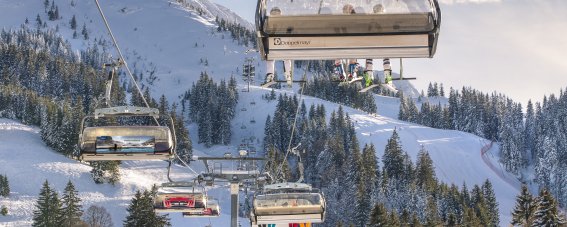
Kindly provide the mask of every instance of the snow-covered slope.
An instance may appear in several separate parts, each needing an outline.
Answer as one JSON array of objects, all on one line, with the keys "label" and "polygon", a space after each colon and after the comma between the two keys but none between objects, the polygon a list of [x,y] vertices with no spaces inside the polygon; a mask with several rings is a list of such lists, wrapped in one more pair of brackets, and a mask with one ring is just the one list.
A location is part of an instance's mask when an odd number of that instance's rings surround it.
[{"label": "snow-covered slope", "polygon": [[[123,162],[120,169],[122,179],[119,184],[114,186],[106,184],[100,185],[95,184],[90,175],[91,168],[87,165],[64,157],[50,150],[41,140],[38,128],[27,126],[15,121],[0,118],[0,174],[7,175],[10,183],[11,193],[8,198],[0,198],[0,206],[4,205],[8,207],[9,215],[5,217],[0,216],[0,226],[30,226],[35,206],[42,183],[46,180],[58,191],[61,193],[69,180],[73,182],[82,200],[83,209],[87,209],[91,205],[104,206],[111,215],[115,226],[121,226],[127,214],[126,209],[136,191],[148,189],[154,184],[158,184],[167,181],[167,163],[162,161],[131,161]],[[221,217],[216,219],[210,219],[214,226],[225,226],[229,221],[230,212],[229,204],[223,201],[231,201],[225,185],[219,185],[209,191],[209,195],[221,201]],[[209,223],[209,219],[187,219],[178,214],[169,214],[173,226],[186,226],[190,222],[194,226],[204,226]],[[174,166],[171,177],[175,180],[191,180],[195,175],[185,168]],[[197,171],[202,171],[204,167],[199,163],[194,163],[193,168]],[[198,155],[202,153],[198,151],[194,152]]]},{"label": "snow-covered slope", "polygon": [[[115,224],[119,225],[126,215],[125,209],[135,190],[149,188],[152,184],[166,181],[165,162],[157,161],[146,161],[126,162],[121,166],[122,182],[116,186],[94,184],[89,174],[89,166],[67,159],[45,148],[40,139],[36,128],[26,126],[10,120],[0,120],[0,173],[8,174],[12,187],[12,194],[8,200],[0,200],[2,204],[9,205],[11,215],[6,218],[0,217],[0,221],[16,225],[29,224],[34,204],[42,182],[47,179],[59,190],[63,189],[64,185],[69,179],[73,181],[80,192],[86,206],[93,204],[103,205],[112,213]],[[514,196],[518,194],[517,181],[512,178],[502,179],[504,172],[492,157],[482,159],[481,150],[489,142],[471,134],[456,131],[434,129],[396,120],[388,116],[397,109],[396,99],[377,96],[376,100],[379,107],[379,115],[371,116],[360,111],[349,108],[344,108],[354,121],[360,143],[375,143],[379,160],[382,155],[386,142],[394,129],[398,130],[404,148],[414,160],[422,144],[430,152],[439,179],[445,182],[460,185],[465,182],[469,185],[483,183],[487,178],[492,182],[500,205],[501,225],[511,221],[510,212],[514,204]],[[251,93],[241,93],[241,99],[238,105],[238,110],[247,109],[238,112],[233,124],[233,143],[229,146],[214,146],[207,150],[201,145],[195,144],[195,155],[220,155],[228,151],[236,152],[236,148],[242,139],[253,136],[260,139],[254,142],[259,147],[263,134],[264,122],[268,114],[273,114],[277,102],[264,100],[260,97],[270,90],[252,86]],[[219,226],[226,226],[229,220],[229,192],[224,184],[211,190],[209,194],[220,199],[222,210],[222,218],[211,220]],[[190,222],[199,227],[208,224],[209,219],[183,219],[177,214],[172,214],[172,222],[174,226],[183,226]],[[338,109],[338,105],[312,97],[304,97],[306,104],[324,104],[328,112]],[[178,179],[189,179],[194,176],[188,169],[175,168],[173,178]],[[196,172],[205,169],[198,163],[194,163]],[[498,154],[498,149],[495,145],[488,154]],[[246,219],[240,219],[244,227],[248,225]],[[193,141],[198,141],[194,132],[192,136]],[[286,90],[277,93],[294,93]],[[255,119],[256,123],[250,123],[250,119]],[[195,126],[189,127],[193,133]],[[486,160],[492,164],[487,165]]]},{"label": "snow-covered slope", "polygon": [[[176,98],[190,87],[192,83],[198,79],[201,72],[206,71],[215,78],[227,78],[231,75],[241,75],[237,70],[244,62],[243,58],[257,55],[251,54],[244,56],[244,51],[250,48],[237,45],[232,39],[229,32],[217,33],[214,23],[215,15],[250,26],[248,22],[224,7],[212,3],[208,0],[186,0],[187,4],[199,5],[207,13],[200,16],[198,12],[173,1],[163,0],[127,0],[117,1],[101,0],[100,4],[105,14],[130,67],[139,76],[143,74],[143,83],[151,88],[151,93],[158,97],[164,94],[171,100]],[[14,1],[10,0],[0,0],[0,27],[7,29],[16,29],[22,25],[27,18],[29,22],[27,26],[31,28],[37,28],[36,19],[37,15],[52,29],[58,28],[60,34],[64,37],[77,49],[85,49],[104,39],[104,48],[117,58],[116,51],[109,41],[109,37],[94,1],[62,0],[54,2],[58,8],[61,19],[54,21],[47,20],[47,14],[44,9],[43,1],[31,0]],[[74,14],[76,18],[78,38],[73,40],[73,31],[70,27],[70,21]],[[85,24],[89,34],[89,40],[83,40],[80,32]],[[157,79],[152,83],[148,81],[152,70]]]},{"label": "snow-covered slope", "polygon": [[[208,71],[215,80],[237,76],[245,57],[257,57],[257,54],[244,55],[246,48],[235,44],[228,33],[217,33],[211,17],[201,16],[181,5],[164,0],[126,0],[116,1],[102,0],[101,3],[130,66],[139,73],[143,73],[146,86],[150,86],[154,96],[165,94],[170,101],[177,101],[177,97],[189,88],[192,82],[197,80],[201,71]],[[36,128],[26,126],[10,120],[0,120],[0,174],[8,174],[13,192],[8,200],[0,199],[0,203],[10,207],[10,217],[0,217],[0,223],[18,226],[26,226],[30,224],[33,207],[42,182],[47,179],[60,191],[69,179],[73,181],[83,198],[85,208],[92,204],[102,205],[108,209],[116,226],[120,226],[126,214],[125,208],[136,190],[149,188],[152,184],[166,182],[165,162],[151,161],[124,162],[121,169],[122,181],[116,186],[94,184],[90,176],[88,166],[65,158],[47,149],[40,139]],[[510,215],[517,189],[514,179],[502,180],[499,171],[503,172],[493,158],[486,159],[493,164],[488,166],[481,156],[481,148],[489,142],[468,133],[434,129],[395,120],[398,112],[399,99],[377,96],[378,116],[372,116],[350,108],[345,108],[355,122],[360,143],[375,143],[380,158],[387,140],[394,128],[398,129],[405,149],[414,160],[421,145],[430,151],[439,178],[443,181],[460,185],[465,182],[469,185],[482,183],[486,179],[491,180],[500,204],[501,224],[509,223]],[[236,117],[232,124],[233,136],[231,145],[206,148],[196,143],[196,125],[189,125],[196,155],[220,155],[228,151],[234,151],[244,138],[255,138],[254,143],[260,148],[266,116],[273,113],[276,103],[262,100],[260,96],[270,91],[253,86],[250,93],[241,92]],[[59,26],[60,33],[70,41],[74,48],[83,49],[93,44],[95,39],[109,39],[93,1],[72,0],[77,4],[71,7],[71,0],[58,0],[57,4],[63,19],[47,23],[51,27]],[[28,18],[30,27],[34,27],[36,14],[46,21],[42,1],[32,0],[0,0],[0,26],[7,28],[16,28]],[[210,195],[221,199],[222,218],[211,219],[214,226],[227,226],[230,212],[228,208],[229,197],[227,188],[219,187],[211,190]],[[72,38],[69,22],[72,15],[76,15],[80,32],[81,26],[85,23],[91,38],[87,41]],[[177,214],[172,214],[173,226],[203,226],[209,223],[209,219],[185,219]],[[188,3],[200,4],[212,14],[227,11],[207,0],[187,0]],[[339,105],[311,97],[305,97],[306,105],[324,103],[328,112],[338,109]],[[394,83],[404,89],[404,94],[416,97],[418,93],[406,80]],[[176,168],[173,177],[179,179],[189,179],[195,175],[182,168]],[[156,81],[152,84],[146,80],[155,66]],[[259,63],[257,73],[258,77],[265,73]],[[495,145],[490,152],[497,155],[499,149]],[[195,170],[202,171],[203,167],[196,163]],[[246,220],[240,219],[244,227],[248,225]],[[292,89],[277,93],[293,93]]]}]

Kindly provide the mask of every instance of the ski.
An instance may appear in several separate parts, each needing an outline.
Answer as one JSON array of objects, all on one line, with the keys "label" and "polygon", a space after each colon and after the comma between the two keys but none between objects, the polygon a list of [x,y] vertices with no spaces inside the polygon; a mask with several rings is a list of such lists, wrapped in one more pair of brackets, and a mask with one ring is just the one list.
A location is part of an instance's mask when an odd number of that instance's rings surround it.
[{"label": "ski", "polygon": [[372,84],[374,85],[371,85],[363,89],[359,90],[359,93],[364,93],[370,90],[379,86],[381,85],[376,84]]},{"label": "ski", "polygon": [[276,81],[272,81],[261,85],[262,88],[268,88],[273,85],[277,83]]},{"label": "ski", "polygon": [[383,88],[390,91],[394,93],[397,93],[398,90],[392,85],[394,84],[381,84],[382,88]]},{"label": "ski", "polygon": [[354,78],[352,80],[348,81],[349,84],[359,81],[363,80],[363,77],[358,77]]}]

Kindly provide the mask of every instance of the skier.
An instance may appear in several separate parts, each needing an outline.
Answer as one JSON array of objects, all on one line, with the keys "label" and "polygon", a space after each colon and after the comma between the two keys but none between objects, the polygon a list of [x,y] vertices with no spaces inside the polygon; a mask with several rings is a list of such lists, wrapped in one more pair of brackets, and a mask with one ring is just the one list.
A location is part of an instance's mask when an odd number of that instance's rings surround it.
[{"label": "skier", "polygon": [[391,71],[390,60],[387,58],[386,57],[383,61],[384,73],[385,84],[392,85],[392,80]]},{"label": "skier", "polygon": [[[275,80],[275,61],[273,60],[268,60],[266,63],[266,79],[264,85],[270,84],[274,82]],[[292,64],[292,60],[285,60],[284,63],[284,72],[288,86],[292,87],[292,74],[291,70]],[[273,7],[270,12],[270,15],[281,15],[281,10],[277,7]]]},{"label": "skier", "polygon": [[[384,76],[385,84],[392,85],[392,79],[391,72],[392,72],[390,64],[390,59],[388,58],[384,58],[383,61]],[[385,9],[383,5],[382,4],[378,4],[373,7],[373,12],[376,14],[380,14],[385,13]]]}]

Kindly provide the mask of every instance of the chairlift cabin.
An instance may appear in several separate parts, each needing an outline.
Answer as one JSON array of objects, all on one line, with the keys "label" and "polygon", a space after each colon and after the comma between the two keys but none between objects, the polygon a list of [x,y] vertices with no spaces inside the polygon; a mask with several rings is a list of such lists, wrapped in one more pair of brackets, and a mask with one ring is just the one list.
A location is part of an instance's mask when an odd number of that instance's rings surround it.
[{"label": "chairlift cabin", "polygon": [[188,212],[183,212],[183,217],[190,218],[200,218],[198,217],[210,218],[219,217],[220,215],[220,207],[218,201],[214,200],[207,200],[206,208],[202,209],[196,209],[192,211]]},{"label": "chairlift cabin", "polygon": [[441,20],[441,15],[438,0],[371,0],[363,1],[341,0],[259,0],[257,5],[256,18],[257,36],[261,55],[264,60],[315,60],[355,58],[431,58],[435,55]]},{"label": "chairlift cabin", "polygon": [[326,208],[325,199],[318,189],[313,189],[310,185],[302,183],[280,183],[278,184],[266,185],[261,193],[254,195],[253,208],[251,212],[250,219],[252,225],[275,224],[302,223],[320,223],[324,222]]},{"label": "chairlift cabin", "polygon": [[175,146],[175,138],[172,134],[172,130],[166,126],[130,125],[112,126],[99,126],[85,127],[85,122],[90,119],[104,119],[120,117],[159,117],[159,110],[155,108],[120,106],[100,109],[96,109],[94,115],[84,117],[82,123],[82,131],[79,137],[80,159],[84,161],[132,160],[167,160],[172,157]]},{"label": "chairlift cabin", "polygon": [[177,212],[187,212],[191,213],[200,212],[207,208],[207,196],[204,189],[190,182],[176,182],[172,183],[164,183],[158,190],[154,200],[154,211],[162,213]]}]

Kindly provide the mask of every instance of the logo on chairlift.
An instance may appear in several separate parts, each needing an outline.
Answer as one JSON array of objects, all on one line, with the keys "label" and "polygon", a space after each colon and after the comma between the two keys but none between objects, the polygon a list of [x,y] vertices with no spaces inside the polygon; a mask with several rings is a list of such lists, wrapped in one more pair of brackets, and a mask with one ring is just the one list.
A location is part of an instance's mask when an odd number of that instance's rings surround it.
[{"label": "logo on chairlift", "polygon": [[279,45],[296,46],[303,46],[310,45],[311,43],[311,41],[299,40],[294,41],[290,41],[282,40],[282,38],[274,38],[274,45]]}]

